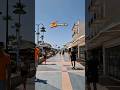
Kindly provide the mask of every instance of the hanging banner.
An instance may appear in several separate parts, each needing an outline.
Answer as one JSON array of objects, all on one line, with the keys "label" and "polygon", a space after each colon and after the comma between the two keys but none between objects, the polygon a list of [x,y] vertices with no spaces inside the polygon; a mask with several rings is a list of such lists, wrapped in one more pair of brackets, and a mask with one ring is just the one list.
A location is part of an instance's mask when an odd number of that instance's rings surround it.
[{"label": "hanging banner", "polygon": [[51,23],[50,26],[52,28],[54,28],[60,26],[68,26],[68,24],[66,23],[58,23],[55,21]]}]

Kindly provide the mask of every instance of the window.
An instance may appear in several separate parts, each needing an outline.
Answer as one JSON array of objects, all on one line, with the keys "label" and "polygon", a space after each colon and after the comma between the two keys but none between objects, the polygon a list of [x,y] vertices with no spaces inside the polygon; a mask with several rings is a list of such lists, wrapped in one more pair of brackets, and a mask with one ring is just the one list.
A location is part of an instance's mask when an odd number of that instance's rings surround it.
[{"label": "window", "polygon": [[106,70],[108,75],[118,79],[120,80],[120,46],[116,46],[116,47],[107,48],[105,49],[105,53],[106,57],[105,55],[106,59],[105,57],[106,63]]}]

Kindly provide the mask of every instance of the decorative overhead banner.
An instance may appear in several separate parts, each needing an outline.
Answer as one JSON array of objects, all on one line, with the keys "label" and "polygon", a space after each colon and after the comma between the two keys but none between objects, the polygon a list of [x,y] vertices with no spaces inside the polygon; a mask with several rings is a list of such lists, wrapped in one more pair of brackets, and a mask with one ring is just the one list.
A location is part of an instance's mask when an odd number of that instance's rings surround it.
[{"label": "decorative overhead banner", "polygon": [[66,23],[58,23],[55,21],[53,21],[50,25],[51,28],[54,28],[60,26],[68,26],[68,24]]},{"label": "decorative overhead banner", "polygon": [[53,21],[50,25],[51,28],[53,28],[57,27],[57,22],[55,21]]}]

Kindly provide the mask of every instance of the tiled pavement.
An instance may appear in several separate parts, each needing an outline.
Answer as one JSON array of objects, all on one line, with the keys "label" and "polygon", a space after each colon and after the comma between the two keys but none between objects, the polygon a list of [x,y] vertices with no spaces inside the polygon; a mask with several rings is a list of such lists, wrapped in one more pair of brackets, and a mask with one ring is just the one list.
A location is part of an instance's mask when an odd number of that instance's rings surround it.
[{"label": "tiled pavement", "polygon": [[[34,77],[32,78],[27,79],[27,81],[26,90],[35,90],[35,88]],[[16,88],[15,90],[24,90],[23,87],[22,83],[21,85]],[[17,82],[17,81],[16,80],[16,82]]]},{"label": "tiled pavement", "polygon": [[85,90],[85,82],[84,67],[81,65],[77,63],[76,68],[76,70],[73,70],[71,66],[71,62],[69,60],[69,56],[67,54],[63,55],[61,55],[57,54],[56,56],[51,58],[47,60],[47,65],[39,65],[37,70],[37,74],[36,75],[38,79],[38,82],[35,83],[35,90]]},{"label": "tiled pavement", "polygon": [[[80,65],[82,64],[77,63],[76,70],[73,70],[71,66],[71,63],[70,63],[68,54],[62,55],[57,54],[57,55],[47,60],[47,64],[45,65],[43,64],[38,66],[36,75],[37,79],[37,80],[34,84],[34,77],[33,79],[29,79],[27,85],[27,90],[85,90],[85,73],[84,66]],[[120,85],[119,81],[116,85],[116,81],[112,81],[109,79],[102,77],[99,84],[97,84],[98,89],[96,90],[120,90]],[[22,85],[18,87],[20,88],[15,90],[23,90]],[[93,90],[93,89],[94,88],[90,89]]]}]

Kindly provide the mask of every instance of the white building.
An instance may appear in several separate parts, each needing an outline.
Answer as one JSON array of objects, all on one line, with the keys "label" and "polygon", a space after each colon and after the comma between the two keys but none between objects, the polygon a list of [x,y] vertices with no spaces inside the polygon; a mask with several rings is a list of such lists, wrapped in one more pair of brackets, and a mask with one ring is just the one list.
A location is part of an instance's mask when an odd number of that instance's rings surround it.
[{"label": "white building", "polygon": [[85,51],[84,53],[85,49],[85,34],[84,23],[83,26],[81,24],[79,20],[73,25],[72,31],[73,31],[72,39],[73,38],[71,42],[67,44],[67,47],[70,49],[75,49],[77,53],[77,59],[80,60],[85,60]]}]

